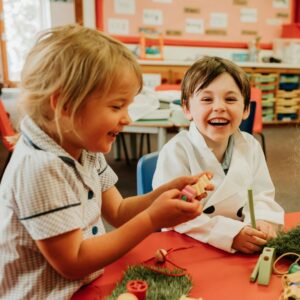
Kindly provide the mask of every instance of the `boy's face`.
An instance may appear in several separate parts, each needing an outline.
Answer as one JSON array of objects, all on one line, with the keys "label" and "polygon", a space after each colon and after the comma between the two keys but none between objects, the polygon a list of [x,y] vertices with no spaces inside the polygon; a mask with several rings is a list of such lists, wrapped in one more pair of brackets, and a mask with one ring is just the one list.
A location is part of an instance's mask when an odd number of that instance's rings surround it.
[{"label": "boy's face", "polygon": [[244,99],[240,91],[233,78],[227,73],[223,73],[212,81],[208,86],[192,96],[189,100],[189,108],[184,107],[184,111],[187,118],[194,121],[198,129],[202,134],[208,146],[213,147],[217,145],[226,147],[230,136],[238,129],[242,120],[248,117],[249,111],[244,111]]},{"label": "boy's face", "polygon": [[139,89],[139,85],[135,76],[132,72],[125,70],[122,75],[120,83],[119,81],[105,97],[103,97],[103,93],[100,91],[93,92],[87,99],[83,107],[75,118],[75,128],[68,131],[68,126],[72,127],[67,116],[64,125],[65,129],[65,134],[63,134],[63,143],[62,147],[75,158],[79,158],[83,149],[93,152],[97,152],[108,153],[111,149],[113,143],[116,139],[116,137],[123,129],[123,127],[129,124],[131,120],[128,114],[128,107],[132,102]]}]

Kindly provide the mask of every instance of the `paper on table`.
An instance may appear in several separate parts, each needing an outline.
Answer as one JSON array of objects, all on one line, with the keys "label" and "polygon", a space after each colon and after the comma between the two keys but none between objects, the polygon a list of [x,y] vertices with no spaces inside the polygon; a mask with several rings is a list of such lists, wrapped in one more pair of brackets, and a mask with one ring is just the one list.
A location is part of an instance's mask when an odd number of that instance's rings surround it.
[{"label": "paper on table", "polygon": [[181,91],[177,90],[166,90],[162,91],[156,91],[156,95],[160,101],[171,102],[175,100],[177,100],[181,98]]},{"label": "paper on table", "polygon": [[139,94],[134,98],[134,102],[129,106],[129,115],[133,122],[134,121],[135,121],[142,118],[146,115],[158,109],[160,105],[159,100],[156,95],[155,91],[152,90],[146,87],[144,87],[140,94]]},{"label": "paper on table", "polygon": [[172,109],[158,109],[154,111],[153,111],[142,117],[142,120],[167,120],[169,119],[171,115]]}]

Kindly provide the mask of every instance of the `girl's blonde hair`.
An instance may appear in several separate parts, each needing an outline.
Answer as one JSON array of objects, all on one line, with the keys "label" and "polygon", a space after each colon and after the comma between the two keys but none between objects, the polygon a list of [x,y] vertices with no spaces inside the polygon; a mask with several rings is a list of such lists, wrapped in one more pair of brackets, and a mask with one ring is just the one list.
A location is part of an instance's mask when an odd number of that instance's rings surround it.
[{"label": "girl's blonde hair", "polygon": [[[28,115],[41,127],[45,129],[50,121],[55,121],[57,130],[61,138],[61,132],[58,121],[63,110],[67,110],[74,123],[74,118],[84,104],[86,98],[91,93],[97,90],[102,92],[103,97],[112,90],[114,84],[120,82],[121,71],[119,70],[125,68],[132,70],[133,80],[138,80],[141,90],[142,86],[142,77],[139,65],[133,54],[120,42],[98,31],[77,25],[65,25],[67,26],[56,27],[44,32],[39,38],[36,44],[29,53],[25,62],[21,76],[21,87],[22,91],[20,104],[24,113]],[[49,98],[55,94],[58,100],[56,108],[53,113]]]}]

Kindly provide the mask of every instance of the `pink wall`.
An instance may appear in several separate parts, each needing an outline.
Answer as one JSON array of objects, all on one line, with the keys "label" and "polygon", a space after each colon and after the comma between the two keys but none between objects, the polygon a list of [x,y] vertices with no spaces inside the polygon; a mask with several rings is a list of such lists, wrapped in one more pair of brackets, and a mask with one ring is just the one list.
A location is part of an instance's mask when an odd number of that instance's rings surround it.
[{"label": "pink wall", "polygon": [[[128,19],[129,23],[129,38],[138,37],[138,30],[143,24],[143,9],[158,9],[162,11],[163,15],[163,25],[157,28],[165,34],[165,39],[174,40],[175,44],[186,44],[185,41],[196,41],[231,43],[248,43],[249,40],[253,39],[253,35],[242,34],[242,31],[253,31],[258,33],[262,38],[261,43],[271,44],[274,38],[280,37],[281,31],[281,25],[271,25],[267,24],[267,20],[282,20],[286,23],[290,23],[291,19],[291,8],[273,8],[272,4],[274,0],[247,0],[247,5],[235,5],[233,0],[221,0],[217,1],[213,0],[209,1],[205,0],[173,0],[172,4],[162,3],[157,3],[150,0],[135,0],[136,13],[134,15],[118,14],[114,12],[114,0],[97,0],[99,8],[102,4],[102,20],[99,15],[100,7],[98,13],[97,20],[98,28],[102,21],[104,31],[108,30],[107,23],[108,18]],[[214,35],[194,33],[185,33],[185,18],[204,19],[204,29],[210,29],[209,24],[209,18],[211,13],[228,13],[228,28],[219,28],[226,31],[226,35]],[[242,23],[240,20],[240,8],[257,8],[257,23]],[[182,36],[169,36],[164,33],[168,30],[181,30]],[[199,13],[184,13],[184,7],[199,9]],[[285,15],[288,17],[281,17]]]}]

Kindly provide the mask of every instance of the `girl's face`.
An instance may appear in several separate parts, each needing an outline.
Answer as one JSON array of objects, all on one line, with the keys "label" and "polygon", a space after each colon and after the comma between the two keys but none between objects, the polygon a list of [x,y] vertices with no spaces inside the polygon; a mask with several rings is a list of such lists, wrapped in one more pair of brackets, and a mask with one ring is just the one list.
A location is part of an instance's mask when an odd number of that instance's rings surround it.
[{"label": "girl's face", "polygon": [[189,100],[189,110],[186,106],[184,109],[187,118],[194,121],[198,129],[202,134],[208,146],[212,148],[216,146],[227,146],[229,137],[238,129],[242,120],[248,117],[249,111],[244,111],[244,100],[240,91],[233,78],[227,73],[223,73],[212,81],[207,87],[194,94]]},{"label": "girl's face", "polygon": [[123,72],[122,80],[113,87],[111,92],[107,94],[105,98],[103,98],[103,93],[100,91],[93,92],[86,100],[84,107],[80,111],[75,119],[75,128],[69,129],[72,127],[70,118],[66,116],[62,126],[63,136],[62,147],[76,159],[79,158],[83,149],[93,152],[97,152],[108,153],[111,149],[113,143],[116,139],[116,137],[123,129],[123,127],[129,124],[131,120],[128,114],[128,107],[132,102],[139,89],[139,84],[135,76],[127,70]]}]

